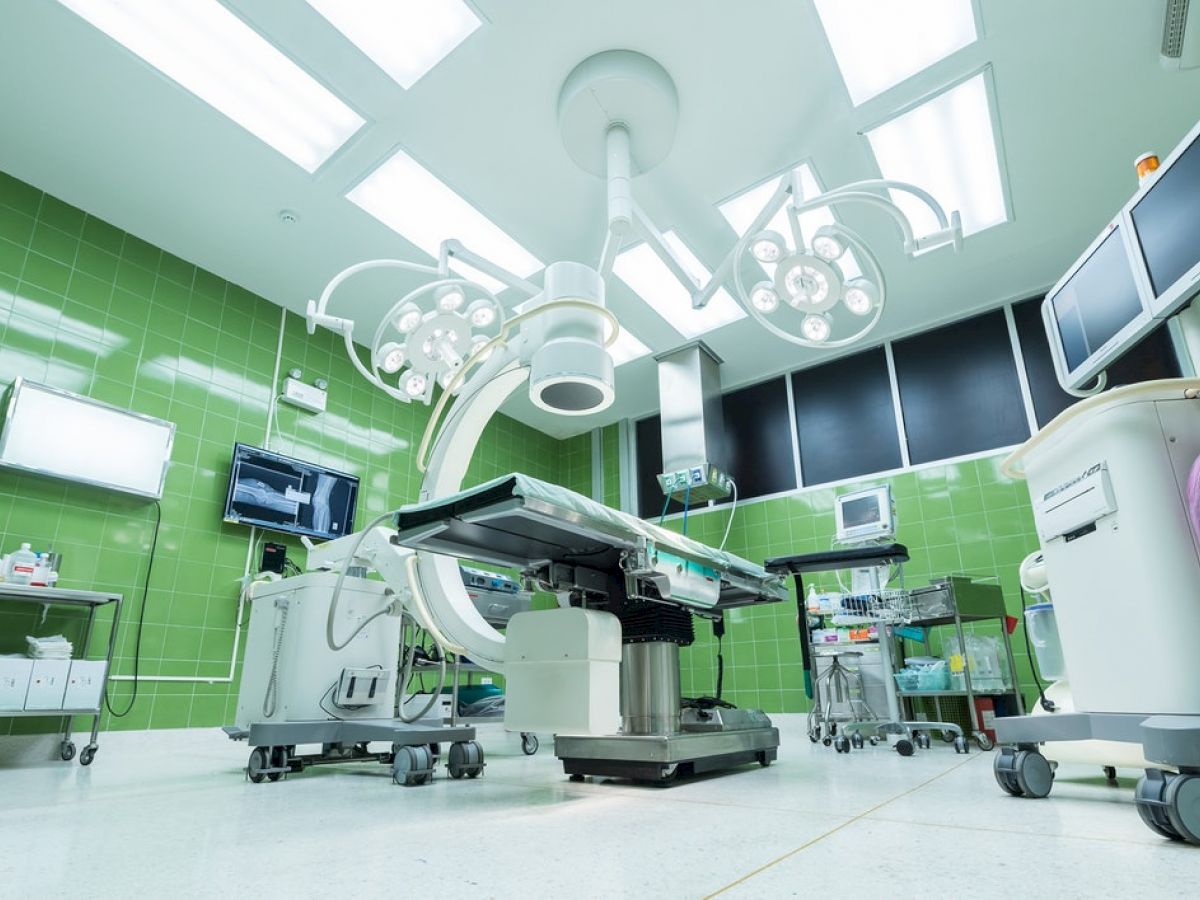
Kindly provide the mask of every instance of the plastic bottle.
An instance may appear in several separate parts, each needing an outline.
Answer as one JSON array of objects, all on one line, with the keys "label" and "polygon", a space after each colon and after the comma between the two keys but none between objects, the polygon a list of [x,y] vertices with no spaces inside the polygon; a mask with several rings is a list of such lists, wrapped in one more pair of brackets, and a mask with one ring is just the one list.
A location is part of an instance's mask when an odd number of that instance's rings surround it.
[{"label": "plastic bottle", "polygon": [[9,555],[5,575],[6,581],[14,584],[27,585],[31,583],[38,557],[32,552],[30,543],[22,543],[19,550],[13,552]]},{"label": "plastic bottle", "polygon": [[48,554],[43,552],[36,553],[36,560],[31,577],[30,582],[31,586],[37,586],[44,587],[49,586],[51,571]]},{"label": "plastic bottle", "polygon": [[818,614],[820,611],[820,601],[815,589],[815,585],[810,584],[807,596],[807,611],[811,614]]}]

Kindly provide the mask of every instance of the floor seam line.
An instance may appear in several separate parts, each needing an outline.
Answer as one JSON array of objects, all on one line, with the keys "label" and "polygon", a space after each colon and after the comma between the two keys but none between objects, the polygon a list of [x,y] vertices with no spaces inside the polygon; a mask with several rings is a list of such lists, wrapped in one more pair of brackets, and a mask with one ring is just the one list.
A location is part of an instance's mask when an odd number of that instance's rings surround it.
[{"label": "floor seam line", "polygon": [[947,770],[850,818],[831,829],[818,835],[775,859],[767,862],[738,879],[706,895],[704,900],[710,900],[755,877],[768,869],[773,867],[847,827],[863,820],[894,802],[920,790],[974,761],[973,756]]}]

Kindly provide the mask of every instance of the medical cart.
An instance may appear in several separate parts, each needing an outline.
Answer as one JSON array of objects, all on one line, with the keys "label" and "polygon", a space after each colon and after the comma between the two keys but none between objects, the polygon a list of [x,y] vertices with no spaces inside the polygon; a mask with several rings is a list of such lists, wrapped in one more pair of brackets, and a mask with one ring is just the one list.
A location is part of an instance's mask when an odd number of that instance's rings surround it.
[{"label": "medical cart", "polygon": [[[76,664],[82,663],[87,669],[86,677],[92,684],[82,686],[94,701],[82,706],[73,705],[71,701],[77,686],[84,676],[77,672],[72,675],[52,676],[67,678],[58,707],[51,702],[36,708],[6,709],[0,709],[0,717],[61,717],[64,724],[59,754],[64,762],[76,757],[76,746],[72,739],[73,716],[92,717],[92,729],[89,743],[79,753],[79,764],[86,766],[92,763],[98,749],[98,736],[103,705],[104,689],[112,664],[123,598],[122,594],[0,583],[0,601],[8,603],[62,606],[86,610],[83,633],[76,658],[62,661],[68,663],[67,672]],[[98,610],[110,604],[115,604],[104,661],[88,661],[87,657]],[[31,690],[36,676],[31,669]]]}]

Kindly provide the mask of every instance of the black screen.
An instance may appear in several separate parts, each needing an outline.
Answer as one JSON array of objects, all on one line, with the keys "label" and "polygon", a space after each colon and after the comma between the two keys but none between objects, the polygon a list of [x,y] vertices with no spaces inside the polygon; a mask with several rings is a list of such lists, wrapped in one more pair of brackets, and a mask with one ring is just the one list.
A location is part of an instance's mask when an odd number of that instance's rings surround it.
[{"label": "black screen", "polygon": [[1118,227],[1113,230],[1094,252],[1051,299],[1068,371],[1075,370],[1143,311],[1142,305]]},{"label": "black screen", "polygon": [[357,477],[239,443],[235,445],[224,517],[226,521],[264,527],[273,530],[332,540],[352,532],[359,481]]},{"label": "black screen", "polygon": [[1200,137],[1162,175],[1132,211],[1136,234],[1146,263],[1155,297],[1160,297],[1200,261]]},{"label": "black screen", "polygon": [[848,529],[859,527],[879,522],[881,518],[881,510],[878,496],[869,496],[842,503],[842,512],[843,526]]}]

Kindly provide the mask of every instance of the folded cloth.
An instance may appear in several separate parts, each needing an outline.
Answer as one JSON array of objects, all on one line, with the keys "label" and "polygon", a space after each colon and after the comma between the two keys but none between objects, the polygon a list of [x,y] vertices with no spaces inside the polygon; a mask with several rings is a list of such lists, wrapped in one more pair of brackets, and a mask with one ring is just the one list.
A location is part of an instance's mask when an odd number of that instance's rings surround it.
[{"label": "folded cloth", "polygon": [[73,644],[62,635],[57,635],[41,637],[37,637],[26,635],[27,647],[27,656],[36,659],[71,659],[73,651]]}]

